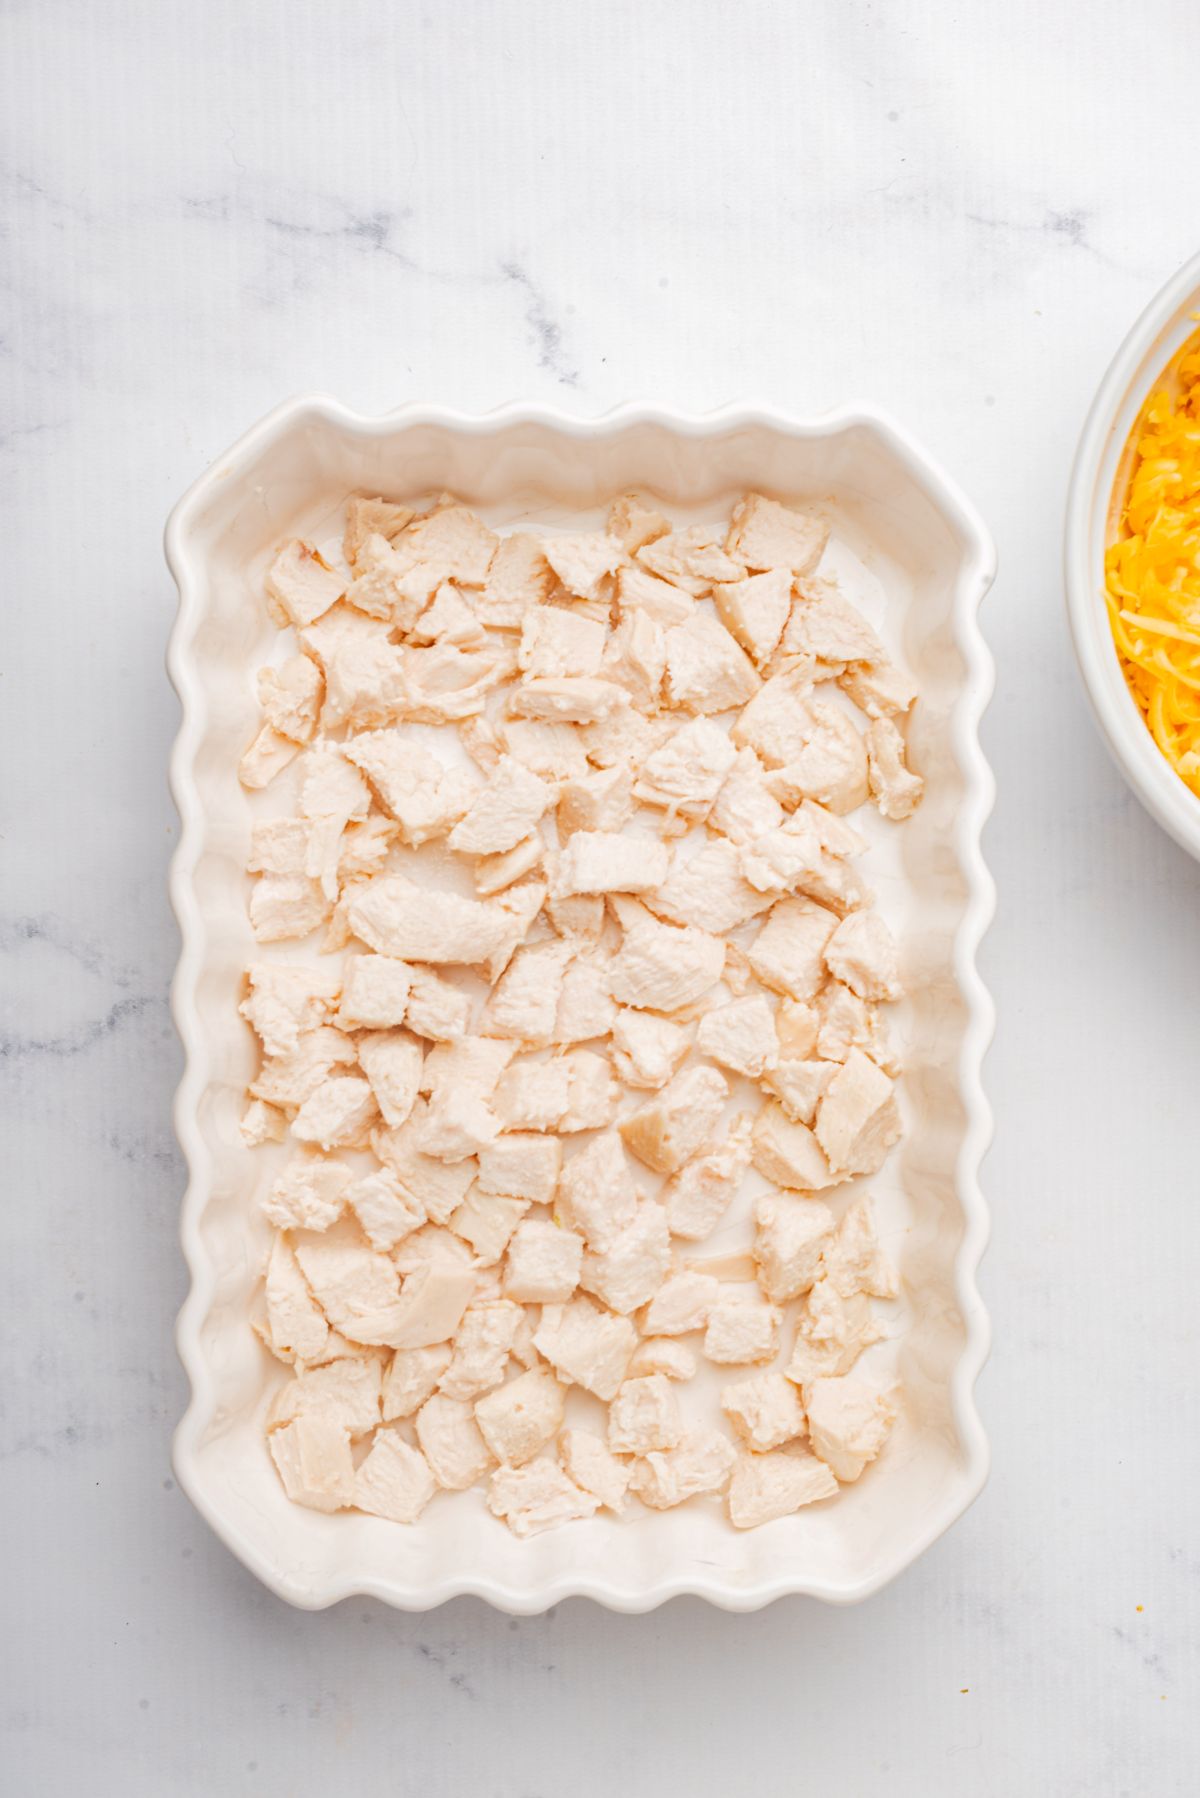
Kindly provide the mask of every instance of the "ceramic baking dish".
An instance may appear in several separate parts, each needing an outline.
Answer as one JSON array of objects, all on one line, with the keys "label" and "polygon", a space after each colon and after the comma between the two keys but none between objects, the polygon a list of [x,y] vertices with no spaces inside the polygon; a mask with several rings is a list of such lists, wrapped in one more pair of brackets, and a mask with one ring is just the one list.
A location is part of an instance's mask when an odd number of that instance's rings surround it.
[{"label": "ceramic baking dish", "polygon": [[[166,528],[167,557],[181,594],[168,665],[184,711],[170,772],[183,829],[170,886],[183,940],[172,1005],[187,1061],[174,1116],[190,1174],[181,1232],[192,1281],[177,1336],[193,1395],[174,1442],[179,1482],[222,1539],[278,1595],[311,1608],[363,1592],[412,1610],[472,1592],[511,1612],[534,1612],[579,1593],[619,1610],[642,1611],[684,1592],[742,1611],[794,1592],[842,1603],[864,1598],[900,1572],[971,1504],[986,1477],[987,1447],[972,1396],[989,1335],[974,1277],[988,1225],[976,1175],[991,1129],[979,1073],[994,1015],[974,962],[994,901],[978,842],[994,789],[976,734],[993,676],[975,614],[995,572],[988,532],[955,487],[894,423],[861,408],[803,423],[761,408],[732,408],[697,418],[631,405],[591,421],[519,405],[477,418],[421,406],[367,419],[318,396],[287,402],[248,433],[180,500]],[[237,1133],[245,1085],[256,1065],[254,1041],[236,1011],[242,969],[256,951],[246,916],[245,858],[252,804],[237,782],[237,760],[257,725],[253,675],[275,638],[261,599],[262,572],[277,542],[295,533],[329,537],[346,496],[354,490],[408,498],[450,488],[497,526],[524,519],[592,528],[612,495],[633,486],[651,490],[677,519],[718,518],[749,487],[825,509],[863,605],[916,675],[922,695],[910,727],[910,755],[927,781],[926,801],[902,831],[878,823],[864,867],[898,936],[909,993],[893,1031],[904,1060],[905,1141],[871,1185],[884,1241],[898,1264],[903,1288],[890,1341],[870,1350],[872,1379],[898,1381],[902,1412],[882,1459],[835,1500],[742,1535],[706,1500],[657,1514],[637,1506],[521,1542],[485,1510],[482,1490],[435,1501],[411,1529],[355,1513],[322,1516],[286,1501],[261,1438],[264,1407],[279,1372],[250,1329],[247,1315],[269,1235],[253,1201],[261,1170]]]}]

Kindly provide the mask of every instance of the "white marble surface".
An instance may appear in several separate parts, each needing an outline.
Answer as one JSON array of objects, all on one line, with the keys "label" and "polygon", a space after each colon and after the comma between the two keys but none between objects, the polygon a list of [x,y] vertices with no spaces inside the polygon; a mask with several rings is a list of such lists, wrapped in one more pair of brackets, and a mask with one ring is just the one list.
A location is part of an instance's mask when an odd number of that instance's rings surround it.
[{"label": "white marble surface", "polygon": [[[771,1798],[810,1785],[856,1796],[1193,1794],[1198,1643],[1196,1077],[1200,872],[1145,819],[1103,757],[1075,683],[1059,592],[1060,516],[1071,451],[1091,390],[1131,317],[1196,245],[1187,148],[1200,37],[1192,0],[1129,9],[1108,0],[863,1],[459,0],[456,5],[299,0],[12,0],[0,18],[3,215],[3,858],[3,1505],[6,1602],[0,1664],[6,1790],[17,1796],[484,1792],[491,1798],[725,1792],[748,1776]],[[266,1594],[209,1535],[170,1480],[168,1438],[185,1398],[170,1333],[184,1283],[175,1234],[182,1175],[168,1113],[179,1064],[164,997],[177,945],[162,883],[176,828],[163,773],[177,711],[160,666],[174,598],[158,545],[167,506],[206,461],[283,394],[315,386],[371,411],[414,397],[478,408],[535,395],[588,414],[635,395],[697,408],[754,395],[806,412],[861,395],[892,407],[953,469],[993,524],[1003,569],[985,614],[1000,686],[985,732],[1001,791],[987,843],[1002,902],[985,957],[1002,1024],[986,1071],[1000,1130],[985,1172],[996,1228],[983,1276],[997,1342],[980,1394],[996,1461],[989,1489],[969,1517],[888,1593],[845,1614],[798,1602],[736,1619],[685,1601],[638,1620],[572,1602],[544,1619],[509,1621],[469,1601],[414,1619],[356,1602],[328,1615],[295,1615]]]}]

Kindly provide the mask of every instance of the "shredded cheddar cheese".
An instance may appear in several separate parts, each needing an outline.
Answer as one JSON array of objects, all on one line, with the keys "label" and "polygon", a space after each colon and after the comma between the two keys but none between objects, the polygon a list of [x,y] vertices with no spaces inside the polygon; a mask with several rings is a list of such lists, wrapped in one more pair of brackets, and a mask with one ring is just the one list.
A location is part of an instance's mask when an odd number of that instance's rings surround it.
[{"label": "shredded cheddar cheese", "polygon": [[1178,365],[1179,397],[1163,389],[1154,394],[1144,414],[1122,517],[1122,534],[1106,554],[1106,598],[1113,634],[1125,677],[1158,747],[1192,791],[1200,795],[1200,351],[1186,353]]}]

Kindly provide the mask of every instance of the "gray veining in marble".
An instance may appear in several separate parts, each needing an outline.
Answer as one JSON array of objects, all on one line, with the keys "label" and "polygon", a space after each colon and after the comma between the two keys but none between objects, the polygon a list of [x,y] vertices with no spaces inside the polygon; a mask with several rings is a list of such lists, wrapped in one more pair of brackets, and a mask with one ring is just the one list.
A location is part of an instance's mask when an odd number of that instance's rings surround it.
[{"label": "gray veining in marble", "polygon": [[[0,1121],[3,1127],[0,1450],[6,1572],[0,1691],[6,1792],[155,1798],[338,1791],[515,1797],[764,1793],[1170,1798],[1194,1792],[1200,1626],[1195,1169],[1200,872],[1142,814],[1101,753],[1076,684],[1060,606],[1060,518],[1071,452],[1097,379],[1130,320],[1197,243],[1188,161],[1200,32],[1192,0],[1129,9],[1112,1],[750,0],[395,0],[11,0],[0,11],[0,501],[6,578],[0,680]],[[847,1613],[786,1601],[755,1617],[727,1617],[685,1600],[637,1620],[576,1603],[519,1623],[467,1601],[412,1619],[363,1603],[303,1616],[276,1602],[218,1545],[172,1483],[168,1438],[185,1399],[171,1331],[185,1285],[175,1235],[182,1174],[169,1120],[179,1061],[165,1001],[177,945],[163,884],[176,829],[164,774],[177,711],[161,669],[174,598],[159,548],[167,508],[203,465],[280,397],[306,387],[375,411],[413,397],[477,410],[531,396],[589,415],[634,395],[698,410],[745,396],[808,412],[862,396],[888,406],[945,460],[994,525],[1003,568],[985,615],[1001,681],[985,733],[1001,789],[987,844],[1002,904],[984,959],[1001,1026],[986,1072],[1001,1130],[985,1172],[996,1224],[983,1278],[997,1345],[980,1391],[995,1473],[971,1515],[886,1594]]]}]

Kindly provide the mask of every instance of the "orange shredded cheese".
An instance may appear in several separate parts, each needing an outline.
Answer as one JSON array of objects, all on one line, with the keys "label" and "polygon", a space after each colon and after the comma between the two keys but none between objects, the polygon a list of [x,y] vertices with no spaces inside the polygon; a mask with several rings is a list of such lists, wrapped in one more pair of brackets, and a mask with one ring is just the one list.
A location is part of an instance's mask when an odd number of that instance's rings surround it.
[{"label": "orange shredded cheese", "polygon": [[1161,752],[1192,791],[1200,795],[1200,351],[1187,353],[1178,364],[1179,396],[1175,398],[1164,388],[1153,395],[1144,413],[1121,523],[1122,534],[1106,553],[1106,598],[1112,631],[1127,683]]}]

